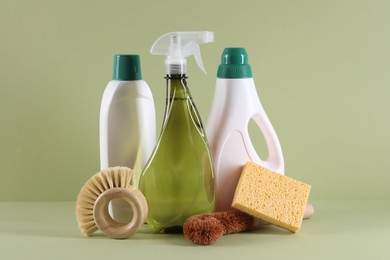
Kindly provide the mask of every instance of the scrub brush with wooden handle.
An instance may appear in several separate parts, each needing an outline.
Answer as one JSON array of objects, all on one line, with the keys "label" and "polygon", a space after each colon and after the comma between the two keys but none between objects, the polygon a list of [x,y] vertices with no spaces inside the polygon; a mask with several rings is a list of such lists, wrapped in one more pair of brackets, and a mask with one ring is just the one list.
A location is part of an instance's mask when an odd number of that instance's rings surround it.
[{"label": "scrub brush with wooden handle", "polygon": [[[257,225],[267,224],[268,223],[260,219],[257,219],[245,213],[235,209],[232,209],[227,211],[202,214],[192,216],[186,220],[183,226],[183,232],[186,239],[191,241],[194,243],[204,245],[209,245],[215,243],[223,236],[229,234],[247,231]],[[305,206],[304,219],[307,219],[312,217],[314,213],[314,208],[310,203]]]},{"label": "scrub brush with wooden handle", "polygon": [[[126,167],[112,167],[99,172],[90,178],[81,189],[77,199],[76,208],[76,216],[81,231],[85,236],[89,236],[99,229],[106,235],[113,238],[125,238],[135,232],[145,221],[147,214],[147,203],[145,198],[141,192],[129,184],[132,178],[133,170]],[[108,205],[112,199],[123,199],[129,203],[133,210],[133,217],[130,222],[124,224],[114,221],[109,214],[108,209]]]}]

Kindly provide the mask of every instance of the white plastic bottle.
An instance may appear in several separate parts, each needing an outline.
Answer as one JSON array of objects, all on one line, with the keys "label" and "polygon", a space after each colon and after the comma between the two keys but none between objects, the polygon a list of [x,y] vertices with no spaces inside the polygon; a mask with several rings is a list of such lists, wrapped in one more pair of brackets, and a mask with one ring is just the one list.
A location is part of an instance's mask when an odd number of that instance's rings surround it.
[{"label": "white plastic bottle", "polygon": [[[100,160],[101,170],[115,166],[125,166],[134,169],[134,175],[132,179],[132,184],[137,187],[142,170],[150,156],[156,144],[156,123],[154,101],[150,88],[142,78],[139,55],[114,55],[114,63],[113,78],[108,84],[104,92],[101,104],[100,117]],[[119,222],[127,222],[131,220],[132,216],[131,208],[124,200],[114,200],[110,205],[110,212],[112,217]]]},{"label": "white plastic bottle", "polygon": [[[279,173],[284,174],[284,160],[280,144],[277,136],[259,100],[253,78],[250,65],[247,62],[247,54],[244,48],[226,48],[222,55],[222,62],[218,69],[215,93],[212,105],[205,128],[208,140],[212,151],[216,176],[216,210],[221,211],[230,209],[235,190],[242,168],[247,161],[252,161]],[[248,131],[248,124],[252,119],[261,130],[265,138],[269,156],[265,159],[260,158],[257,153],[251,142]]]}]

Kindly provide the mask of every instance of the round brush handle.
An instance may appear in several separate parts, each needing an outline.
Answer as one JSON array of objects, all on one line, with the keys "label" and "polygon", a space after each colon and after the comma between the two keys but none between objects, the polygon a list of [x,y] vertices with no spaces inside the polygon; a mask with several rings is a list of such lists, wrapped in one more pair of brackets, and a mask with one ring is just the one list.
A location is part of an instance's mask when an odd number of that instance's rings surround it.
[{"label": "round brush handle", "polygon": [[[148,208],[146,200],[143,194],[139,190],[132,188],[112,188],[103,192],[97,199],[94,205],[93,212],[95,222],[99,230],[109,237],[119,239],[127,238],[138,230],[140,226],[144,223],[148,212]],[[132,220],[128,223],[119,223],[112,219],[109,213],[108,208],[109,203],[114,199],[118,199],[118,198],[122,199],[129,203],[133,211],[133,215]]]}]

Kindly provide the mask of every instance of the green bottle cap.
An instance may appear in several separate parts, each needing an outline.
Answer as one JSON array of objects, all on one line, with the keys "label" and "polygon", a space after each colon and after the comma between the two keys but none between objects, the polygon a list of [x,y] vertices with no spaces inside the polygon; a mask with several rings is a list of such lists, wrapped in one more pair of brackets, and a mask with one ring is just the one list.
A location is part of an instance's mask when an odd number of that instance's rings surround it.
[{"label": "green bottle cap", "polygon": [[142,78],[140,62],[140,56],[138,55],[114,55],[113,81],[114,80],[121,80],[126,81],[141,80]]},{"label": "green bottle cap", "polygon": [[218,68],[217,77],[220,78],[252,78],[252,73],[250,65],[248,63],[248,57],[245,48],[225,48],[222,54],[221,63]]}]

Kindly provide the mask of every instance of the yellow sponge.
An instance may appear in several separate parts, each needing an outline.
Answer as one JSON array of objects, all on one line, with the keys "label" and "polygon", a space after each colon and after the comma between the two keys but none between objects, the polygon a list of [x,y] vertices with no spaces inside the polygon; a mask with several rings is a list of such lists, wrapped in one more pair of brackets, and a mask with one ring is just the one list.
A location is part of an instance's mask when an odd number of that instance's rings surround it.
[{"label": "yellow sponge", "polygon": [[259,218],[276,225],[289,230],[295,233],[301,228],[305,208],[310,192],[311,186],[302,182],[298,181],[286,176],[273,172],[252,162],[248,162],[243,169],[237,186],[232,204],[233,207],[253,216]]}]

